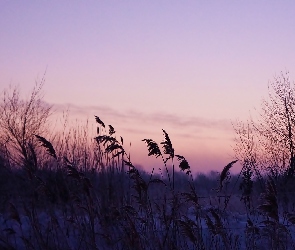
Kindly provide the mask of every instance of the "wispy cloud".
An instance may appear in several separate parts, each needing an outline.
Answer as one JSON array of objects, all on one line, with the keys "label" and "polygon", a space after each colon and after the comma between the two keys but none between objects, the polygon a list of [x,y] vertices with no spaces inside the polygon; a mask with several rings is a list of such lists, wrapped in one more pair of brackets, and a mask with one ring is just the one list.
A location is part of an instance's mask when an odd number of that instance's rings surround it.
[{"label": "wispy cloud", "polygon": [[124,137],[124,141],[132,143],[131,149],[132,153],[132,160],[136,163],[140,163],[144,162],[144,166],[148,169],[154,164],[162,164],[156,163],[151,159],[147,159],[146,145],[142,141],[145,137],[154,139],[159,143],[162,139],[162,127],[171,135],[171,139],[176,150],[181,154],[186,155],[186,157],[192,165],[195,170],[200,169],[201,165],[203,170],[210,169],[218,169],[222,162],[227,162],[228,151],[232,142],[232,129],[230,120],[224,120],[210,119],[202,117],[187,117],[175,114],[161,113],[146,113],[135,110],[127,111],[116,110],[110,107],[100,106],[79,106],[71,104],[57,104],[53,106],[57,114],[69,109],[69,114],[70,118],[78,119],[82,121],[87,118],[91,120],[96,115],[106,124],[112,124],[117,132]]},{"label": "wispy cloud", "polygon": [[134,124],[134,126],[126,128],[131,132],[140,133],[144,130],[137,125],[152,126],[161,127],[167,125],[172,128],[185,130],[188,129],[197,133],[199,133],[205,130],[215,130],[227,132],[232,131],[232,126],[230,120],[222,119],[223,120],[205,118],[203,117],[197,117],[193,116],[189,117],[166,113],[146,113],[140,112],[136,110],[124,111],[119,111],[109,107],[101,106],[79,106],[72,104],[57,104],[53,106],[57,112],[61,112],[69,109],[71,115],[75,117],[81,117],[82,119],[86,117],[91,118],[95,115],[99,116],[102,120],[112,122],[115,126],[114,122],[119,124],[124,123],[127,125]]}]

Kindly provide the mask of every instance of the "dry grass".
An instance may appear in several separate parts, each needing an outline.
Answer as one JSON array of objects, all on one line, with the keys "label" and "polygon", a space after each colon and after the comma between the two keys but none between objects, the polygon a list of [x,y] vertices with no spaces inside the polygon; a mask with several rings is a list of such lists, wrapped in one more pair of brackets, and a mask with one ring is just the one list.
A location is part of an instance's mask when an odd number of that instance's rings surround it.
[{"label": "dry grass", "polygon": [[[159,175],[153,170],[148,174],[134,166],[124,147],[123,138],[119,136],[112,125],[107,126],[99,117],[95,116],[97,126],[95,138],[89,138],[88,127],[79,127],[48,138],[42,133],[30,133],[26,129],[27,137],[16,135],[15,139],[24,138],[18,146],[18,151],[10,147],[6,147],[5,140],[10,134],[2,130],[0,157],[0,197],[1,201],[0,232],[0,249],[156,249],[289,249],[294,249],[295,223],[295,200],[292,193],[295,180],[289,177],[286,184],[284,177],[271,172],[269,177],[257,175],[252,163],[245,160],[241,173],[237,176],[231,176],[230,171],[236,160],[226,165],[220,173],[211,178],[205,175],[193,176],[189,163],[184,156],[178,155],[167,132],[163,130],[164,140],[159,143],[151,139],[142,139],[147,146],[148,156],[159,158],[163,165]],[[12,163],[19,164],[16,169]],[[258,198],[260,191],[262,195]]]},{"label": "dry grass", "polygon": [[[42,136],[35,135],[45,150],[60,167],[54,170],[43,170],[39,168],[31,178],[23,180],[22,185],[31,187],[7,201],[7,208],[2,215],[7,217],[5,226],[0,234],[0,244],[3,248],[44,249],[244,249],[259,249],[265,244],[272,249],[292,249],[293,245],[292,241],[293,237],[290,226],[294,225],[294,211],[285,212],[286,223],[281,221],[282,216],[279,212],[278,193],[274,179],[270,176],[265,183],[264,192],[261,197],[259,206],[254,200],[251,204],[253,211],[255,203],[260,213],[253,214],[247,206],[248,223],[236,231],[232,224],[234,211],[225,211],[225,202],[230,203],[234,193],[239,195],[239,189],[234,190],[236,181],[242,184],[247,178],[239,181],[238,177],[229,178],[229,170],[236,161],[232,161],[224,167],[218,178],[218,183],[212,179],[212,185],[218,185],[218,189],[212,188],[205,201],[204,197],[198,194],[199,185],[198,178],[194,180],[188,163],[184,156],[174,155],[174,150],[168,134],[164,132],[163,153],[156,142],[151,139],[142,140],[147,144],[149,156],[162,157],[164,168],[168,168],[168,161],[172,161],[175,156],[179,162],[179,170],[185,174],[179,175],[175,168],[171,179],[141,172],[133,165],[123,146],[123,139],[117,140],[114,127],[110,126],[106,134],[99,134],[95,137],[96,147],[102,155],[96,158],[97,165],[106,167],[95,169],[89,168],[86,172],[82,161],[59,157],[54,145]],[[232,191],[229,197],[225,195],[224,182],[228,182],[227,189]],[[203,185],[208,185],[210,180],[207,176]],[[102,126],[103,122],[96,118],[98,125]],[[253,178],[252,189],[257,184]],[[122,165],[128,170],[122,172]],[[184,181],[181,185],[177,184],[180,180]],[[17,171],[10,174],[17,174]]]}]

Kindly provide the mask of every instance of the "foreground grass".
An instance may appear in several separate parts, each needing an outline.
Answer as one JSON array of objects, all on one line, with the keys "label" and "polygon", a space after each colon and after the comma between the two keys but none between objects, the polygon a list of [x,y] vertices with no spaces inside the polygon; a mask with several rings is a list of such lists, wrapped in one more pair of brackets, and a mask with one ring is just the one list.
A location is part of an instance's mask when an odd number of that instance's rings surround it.
[{"label": "foreground grass", "polygon": [[191,173],[189,164],[184,157],[176,154],[168,134],[163,129],[164,139],[159,145],[151,139],[144,139],[148,149],[148,156],[159,158],[164,163],[157,176],[153,169],[150,174],[140,171],[132,163],[124,148],[122,137],[117,137],[113,126],[106,128],[104,123],[97,117],[98,133],[95,139],[96,145],[92,152],[82,151],[79,158],[64,151],[60,153],[55,150],[55,146],[42,136],[35,134],[35,138],[46,152],[47,156],[42,151],[28,147],[29,153],[20,169],[11,163],[12,154],[2,153],[0,172],[0,212],[0,249],[294,249],[295,223],[294,199],[293,195],[295,180],[292,176],[286,179],[284,175],[254,176],[252,169],[245,165],[238,176],[230,176],[230,169],[236,161],[229,162],[220,173],[210,176],[200,174],[194,177]]}]

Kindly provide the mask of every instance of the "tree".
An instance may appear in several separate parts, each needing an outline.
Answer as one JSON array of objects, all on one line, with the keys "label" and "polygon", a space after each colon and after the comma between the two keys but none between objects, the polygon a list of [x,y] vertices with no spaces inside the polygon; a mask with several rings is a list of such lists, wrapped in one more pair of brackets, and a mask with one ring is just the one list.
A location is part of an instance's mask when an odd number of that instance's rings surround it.
[{"label": "tree", "polygon": [[30,95],[30,96],[27,100],[23,100],[20,95],[19,88],[10,86],[9,90],[4,90],[2,101],[0,104],[0,141],[5,151],[6,156],[9,161],[11,166],[31,168],[30,171],[37,167],[37,163],[35,151],[37,142],[34,135],[44,134],[48,128],[48,119],[51,113],[51,106],[42,101],[43,97],[41,91],[44,84],[44,76],[39,84],[37,81]]},{"label": "tree", "polygon": [[280,76],[275,77],[273,82],[270,83],[268,87],[268,98],[262,101],[261,108],[257,119],[251,118],[246,124],[242,122],[237,122],[234,126],[236,133],[236,143],[235,150],[237,158],[242,161],[244,167],[249,165],[257,173],[258,169],[270,171],[273,173],[288,173],[289,176],[294,174],[295,161],[294,163],[295,155],[294,149],[295,141],[295,87],[294,83],[291,83],[288,72],[286,73],[281,73]]}]

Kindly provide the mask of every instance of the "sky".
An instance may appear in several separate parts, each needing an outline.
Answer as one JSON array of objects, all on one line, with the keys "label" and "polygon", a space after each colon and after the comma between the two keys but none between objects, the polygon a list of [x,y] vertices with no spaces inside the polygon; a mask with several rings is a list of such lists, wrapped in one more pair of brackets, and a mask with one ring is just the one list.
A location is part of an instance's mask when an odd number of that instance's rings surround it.
[{"label": "sky", "polygon": [[260,106],[261,99],[267,95],[267,85],[282,71],[290,71],[290,79],[295,79],[293,67],[295,63],[295,1],[252,0],[242,1],[172,1],[127,1],[78,1],[44,0],[26,1],[0,0],[0,90],[6,89],[10,84],[19,86],[25,94],[45,75],[44,100],[53,105],[57,113],[69,109],[70,116],[82,120],[93,120],[95,115],[99,116],[105,123],[114,126],[118,134],[123,136],[125,141],[131,142],[130,152],[133,162],[142,166],[147,170],[160,161],[149,160],[143,138],[151,138],[160,143],[163,139],[162,128],[168,132],[176,152],[186,157],[194,171],[202,171],[219,170],[235,158],[233,150],[235,133],[232,125],[237,120],[246,120],[254,109]]}]

